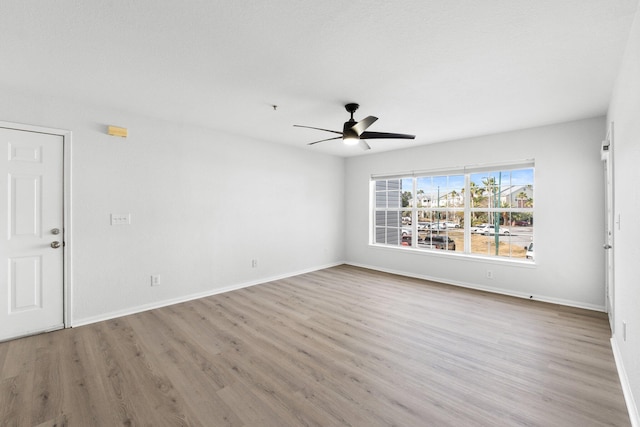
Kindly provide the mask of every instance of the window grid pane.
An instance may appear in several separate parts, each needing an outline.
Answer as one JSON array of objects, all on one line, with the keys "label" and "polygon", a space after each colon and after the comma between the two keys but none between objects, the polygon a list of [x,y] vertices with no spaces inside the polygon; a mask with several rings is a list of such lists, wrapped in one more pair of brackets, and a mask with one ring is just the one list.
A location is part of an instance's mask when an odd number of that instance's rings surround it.
[{"label": "window grid pane", "polygon": [[[409,177],[375,181],[375,227],[374,238],[376,243],[416,248],[426,250],[444,250],[467,254],[520,259],[533,259],[534,168],[507,169],[476,173]],[[465,235],[469,237],[470,246],[465,248]],[[465,212],[469,215],[470,223],[465,225]],[[416,194],[411,194],[415,185]]]}]

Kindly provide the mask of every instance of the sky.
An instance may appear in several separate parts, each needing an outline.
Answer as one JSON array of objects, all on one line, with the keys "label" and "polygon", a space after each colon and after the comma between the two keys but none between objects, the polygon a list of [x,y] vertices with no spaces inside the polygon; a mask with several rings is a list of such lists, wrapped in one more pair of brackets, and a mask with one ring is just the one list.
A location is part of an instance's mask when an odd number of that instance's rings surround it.
[{"label": "sky", "polygon": [[[505,188],[510,185],[514,186],[529,185],[534,186],[534,168],[526,168],[514,170],[496,171],[476,173],[470,175],[470,180],[479,187],[484,187],[483,182],[487,177],[494,178],[496,184],[500,183],[501,187]],[[436,197],[438,194],[443,195],[453,191],[460,193],[465,188],[465,174],[458,175],[438,176],[431,176],[417,177],[417,191],[421,190],[426,194],[430,194]],[[402,181],[402,191],[413,192],[413,178],[404,178]]]}]

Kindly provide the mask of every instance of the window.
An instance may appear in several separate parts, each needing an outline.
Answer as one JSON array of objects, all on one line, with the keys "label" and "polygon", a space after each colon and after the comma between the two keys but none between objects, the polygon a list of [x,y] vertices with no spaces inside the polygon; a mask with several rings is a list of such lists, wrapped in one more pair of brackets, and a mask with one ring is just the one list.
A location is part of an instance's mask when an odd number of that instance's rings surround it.
[{"label": "window", "polygon": [[425,250],[442,250],[458,253],[527,260],[532,258],[532,250],[527,255],[527,249],[533,241],[534,215],[534,169],[532,161],[522,164],[489,168],[471,168],[445,173],[416,172],[405,176],[373,177],[373,244]]}]

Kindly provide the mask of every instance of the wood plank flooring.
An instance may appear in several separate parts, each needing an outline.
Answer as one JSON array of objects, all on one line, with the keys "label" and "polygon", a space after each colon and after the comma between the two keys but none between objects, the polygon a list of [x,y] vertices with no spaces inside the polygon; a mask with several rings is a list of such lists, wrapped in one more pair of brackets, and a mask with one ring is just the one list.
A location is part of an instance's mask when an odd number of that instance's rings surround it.
[{"label": "wood plank flooring", "polygon": [[5,426],[528,426],[630,426],[609,342],[610,332],[605,314],[474,291],[348,266],[341,266],[86,326],[0,343],[0,425]]}]

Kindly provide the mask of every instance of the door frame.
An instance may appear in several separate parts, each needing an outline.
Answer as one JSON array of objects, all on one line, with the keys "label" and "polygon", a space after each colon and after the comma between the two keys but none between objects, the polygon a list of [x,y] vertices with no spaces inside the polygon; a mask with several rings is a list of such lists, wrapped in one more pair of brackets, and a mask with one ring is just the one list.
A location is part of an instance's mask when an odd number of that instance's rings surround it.
[{"label": "door frame", "polygon": [[64,328],[68,328],[72,326],[71,310],[72,304],[72,213],[71,171],[72,132],[69,130],[45,127],[19,123],[0,121],[0,128],[5,128],[14,130],[41,133],[61,136],[63,140],[63,227],[64,233],[63,248],[63,318]]},{"label": "door frame", "polygon": [[614,123],[610,121],[607,131],[606,137],[604,141],[601,153],[601,157],[604,164],[605,223],[604,243],[605,251],[605,311],[607,312],[612,335],[615,334],[615,251],[615,227],[620,224],[616,219],[615,207],[614,156]]}]

